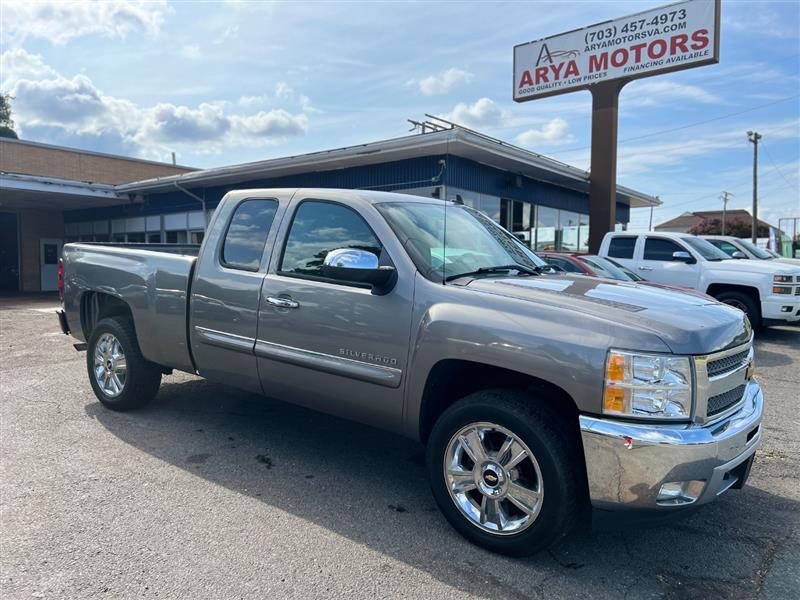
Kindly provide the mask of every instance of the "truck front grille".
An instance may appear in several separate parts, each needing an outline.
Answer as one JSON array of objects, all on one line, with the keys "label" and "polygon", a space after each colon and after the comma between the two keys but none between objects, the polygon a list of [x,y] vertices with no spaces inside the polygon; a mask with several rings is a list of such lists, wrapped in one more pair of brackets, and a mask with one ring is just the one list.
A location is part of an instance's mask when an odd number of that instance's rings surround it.
[{"label": "truck front grille", "polygon": [[708,362],[707,369],[709,379],[710,378],[716,377],[735,370],[746,364],[749,353],[749,348],[738,353]]},{"label": "truck front grille", "polygon": [[747,385],[741,385],[728,391],[709,398],[707,408],[707,415],[712,416],[723,412],[740,401],[744,394]]},{"label": "truck front grille", "polygon": [[697,418],[699,422],[707,422],[721,418],[737,409],[743,402],[750,374],[747,368],[753,356],[752,335],[748,343],[710,355],[697,357],[695,361]]}]

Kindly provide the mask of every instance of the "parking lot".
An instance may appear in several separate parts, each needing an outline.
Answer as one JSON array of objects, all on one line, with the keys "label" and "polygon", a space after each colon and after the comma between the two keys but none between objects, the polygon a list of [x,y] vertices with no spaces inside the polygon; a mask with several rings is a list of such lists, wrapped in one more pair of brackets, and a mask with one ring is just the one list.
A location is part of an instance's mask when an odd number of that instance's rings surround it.
[{"label": "parking lot", "polygon": [[747,486],[675,523],[651,528],[631,527],[573,534],[548,551],[522,561],[494,555],[468,544],[452,530],[436,508],[426,480],[421,446],[402,438],[180,374],[165,377],[157,400],[143,410],[121,414],[102,409],[89,388],[83,355],[72,348],[73,339],[60,334],[54,313],[57,302],[50,298],[0,298],[0,419],[0,556],[3,598],[467,598],[800,598],[800,327],[776,327],[759,332],[756,347],[757,374],[766,392],[765,437]]}]

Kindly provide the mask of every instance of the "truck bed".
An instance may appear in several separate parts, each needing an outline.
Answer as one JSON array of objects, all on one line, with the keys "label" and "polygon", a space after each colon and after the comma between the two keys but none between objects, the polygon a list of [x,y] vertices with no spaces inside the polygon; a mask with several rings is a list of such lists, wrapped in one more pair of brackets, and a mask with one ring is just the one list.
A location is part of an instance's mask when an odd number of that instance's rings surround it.
[{"label": "truck bed", "polygon": [[64,306],[70,326],[76,336],[82,338],[84,334],[80,325],[86,321],[96,297],[106,295],[123,300],[130,308],[140,347],[145,358],[160,365],[190,372],[194,370],[187,338],[188,303],[196,258],[199,249],[198,245],[71,243],[64,246],[63,256],[65,277],[64,286]]}]

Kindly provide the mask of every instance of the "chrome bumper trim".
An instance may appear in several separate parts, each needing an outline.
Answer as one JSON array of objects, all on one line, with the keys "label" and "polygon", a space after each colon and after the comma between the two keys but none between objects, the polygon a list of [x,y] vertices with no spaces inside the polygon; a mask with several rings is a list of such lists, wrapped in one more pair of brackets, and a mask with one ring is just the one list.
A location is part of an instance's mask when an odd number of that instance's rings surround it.
[{"label": "chrome bumper trim", "polygon": [[690,481],[705,481],[702,491],[692,505],[702,504],[710,501],[737,482],[726,475],[753,455],[762,439],[761,423],[763,407],[763,395],[757,381],[749,380],[742,403],[736,412],[707,425],[640,424],[609,419],[603,419],[582,415],[579,419],[586,464],[591,502],[594,507],[609,510],[632,509],[649,509],[668,510],[675,507],[658,504],[656,500],[662,485],[667,482]]}]

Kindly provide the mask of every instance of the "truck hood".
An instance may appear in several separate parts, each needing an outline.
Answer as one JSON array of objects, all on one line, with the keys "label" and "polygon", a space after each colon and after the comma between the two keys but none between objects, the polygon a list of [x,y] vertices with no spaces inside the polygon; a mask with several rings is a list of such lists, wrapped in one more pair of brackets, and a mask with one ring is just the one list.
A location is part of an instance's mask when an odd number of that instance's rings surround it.
[{"label": "truck hood", "polygon": [[465,285],[469,289],[513,298],[594,316],[611,322],[648,330],[656,335],[676,354],[706,354],[749,341],[751,326],[742,312],[709,298],[673,290],[579,275],[544,275],[537,277],[497,277],[472,279]]},{"label": "truck hood", "polygon": [[800,275],[800,265],[794,265],[782,262],[778,262],[778,259],[772,260],[744,260],[731,259],[719,261],[704,261],[703,265],[703,269],[723,272],[746,273],[754,273],[768,275],[782,274],[787,275]]},{"label": "truck hood", "polygon": [[770,259],[770,263],[774,265],[785,265],[787,264],[795,267],[800,268],[800,259],[783,257],[781,258]]}]

